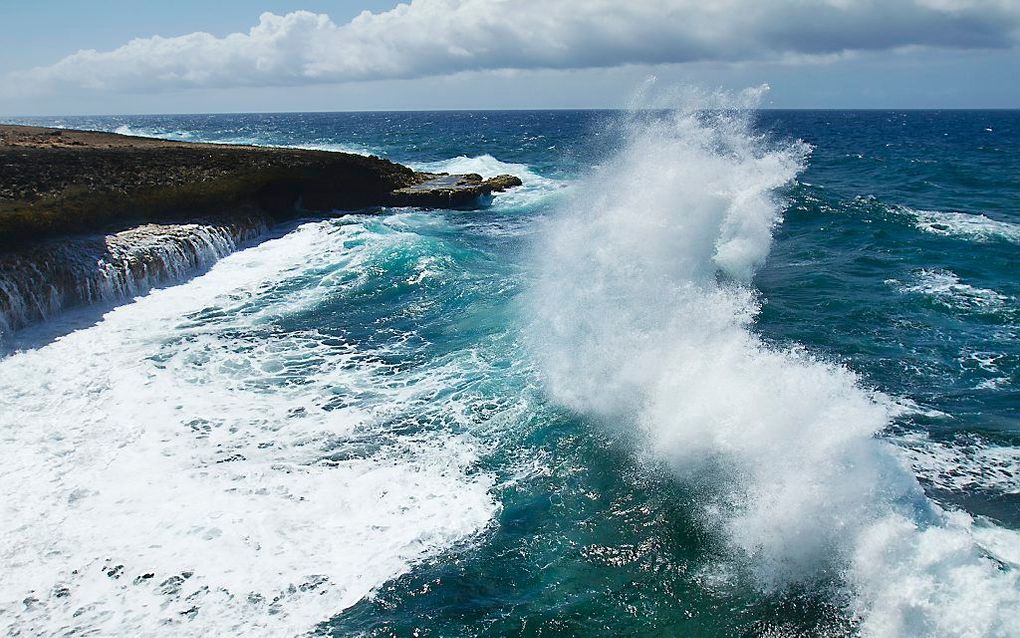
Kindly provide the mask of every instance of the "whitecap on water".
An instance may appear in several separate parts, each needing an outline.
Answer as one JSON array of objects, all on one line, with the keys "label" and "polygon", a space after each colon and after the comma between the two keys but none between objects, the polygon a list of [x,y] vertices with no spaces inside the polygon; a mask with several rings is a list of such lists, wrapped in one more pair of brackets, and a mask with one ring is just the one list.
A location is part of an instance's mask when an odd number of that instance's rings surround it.
[{"label": "whitecap on water", "polygon": [[926,232],[939,235],[959,237],[979,242],[1004,241],[1020,244],[1020,224],[996,220],[982,214],[920,210],[904,208],[902,210],[914,217],[916,226]]},{"label": "whitecap on water", "polygon": [[981,492],[995,494],[1020,494],[1020,449],[993,444],[976,435],[960,436],[950,441],[936,441],[921,433],[912,433],[891,439],[898,451],[909,463],[919,477],[928,484],[945,491],[962,493]]},{"label": "whitecap on water", "polygon": [[135,128],[126,124],[115,127],[112,132],[122,135],[141,137],[147,137],[179,141],[192,141],[194,137],[193,132],[185,130],[176,129],[172,130],[148,127]]},{"label": "whitecap on water", "polygon": [[913,281],[908,285],[900,285],[899,289],[905,293],[913,293],[926,296],[943,306],[954,309],[989,312],[994,312],[1007,308],[1012,299],[995,290],[976,286],[963,282],[954,271],[943,269],[922,269],[914,273]]}]

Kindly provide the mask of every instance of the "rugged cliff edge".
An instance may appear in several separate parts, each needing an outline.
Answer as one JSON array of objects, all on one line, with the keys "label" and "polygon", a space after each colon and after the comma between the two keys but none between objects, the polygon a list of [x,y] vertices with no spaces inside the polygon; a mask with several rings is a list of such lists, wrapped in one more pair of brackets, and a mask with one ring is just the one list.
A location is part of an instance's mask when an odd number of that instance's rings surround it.
[{"label": "rugged cliff edge", "polygon": [[55,235],[118,230],[142,223],[188,220],[213,214],[264,213],[278,219],[309,213],[359,209],[373,206],[468,207],[508,187],[520,185],[520,179],[508,175],[486,180],[477,175],[450,176],[418,172],[385,159],[342,153],[284,148],[187,143],[96,132],[0,125],[0,244],[20,243]]},{"label": "rugged cliff edge", "polygon": [[186,143],[95,132],[0,125],[0,342],[8,333],[71,306],[126,298],[195,273],[255,239],[276,222],[303,215],[389,206],[461,208],[483,205],[494,193],[521,184],[520,179],[506,174],[487,180],[476,174],[458,175],[422,173],[384,159],[343,153],[283,148]]}]

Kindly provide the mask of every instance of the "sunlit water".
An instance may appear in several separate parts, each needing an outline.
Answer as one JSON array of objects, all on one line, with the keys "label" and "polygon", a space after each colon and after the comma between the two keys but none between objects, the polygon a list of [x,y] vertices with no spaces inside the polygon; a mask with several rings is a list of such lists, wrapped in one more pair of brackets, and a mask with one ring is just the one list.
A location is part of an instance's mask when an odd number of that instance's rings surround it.
[{"label": "sunlit water", "polygon": [[25,636],[93,632],[99,635],[570,635],[742,635],[1011,636],[1020,624],[1020,393],[1020,185],[1020,115],[1009,112],[697,112],[681,109],[633,115],[599,112],[317,114],[45,119],[35,122],[201,141],[271,144],[374,153],[427,170],[519,174],[526,184],[479,212],[390,209],[282,227],[192,279],[120,305],[76,309],[14,335],[0,364],[0,554],[0,627]]}]

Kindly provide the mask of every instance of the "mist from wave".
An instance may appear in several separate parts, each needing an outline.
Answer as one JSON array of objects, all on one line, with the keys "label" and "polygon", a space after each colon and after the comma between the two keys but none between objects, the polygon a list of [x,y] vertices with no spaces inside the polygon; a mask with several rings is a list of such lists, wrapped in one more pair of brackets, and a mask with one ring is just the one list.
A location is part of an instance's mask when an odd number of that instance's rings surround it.
[{"label": "mist from wave", "polygon": [[[554,400],[580,413],[595,416],[607,429],[624,435],[639,463],[666,464],[677,478],[698,490],[702,522],[728,540],[731,561],[768,591],[806,585],[852,592],[845,605],[867,636],[1009,636],[1020,623],[1020,577],[1015,557],[984,544],[985,530],[964,513],[947,513],[925,497],[913,474],[877,436],[890,424],[892,407],[845,366],[818,359],[802,348],[785,349],[764,343],[753,327],[761,302],[750,281],[766,258],[783,205],[781,191],[802,170],[810,149],[801,143],[776,143],[752,129],[753,114],[741,104],[721,105],[717,95],[712,102],[688,102],[664,114],[634,113],[621,151],[586,181],[549,228],[539,259],[539,280],[530,296],[537,334],[533,345]],[[988,533],[1015,543],[1020,535],[997,527]]]}]

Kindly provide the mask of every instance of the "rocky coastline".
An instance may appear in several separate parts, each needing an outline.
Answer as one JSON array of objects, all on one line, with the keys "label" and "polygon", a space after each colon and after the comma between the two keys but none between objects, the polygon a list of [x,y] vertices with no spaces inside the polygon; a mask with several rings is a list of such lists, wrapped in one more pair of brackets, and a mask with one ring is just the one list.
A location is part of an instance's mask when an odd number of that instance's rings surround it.
[{"label": "rocky coastline", "polygon": [[485,180],[478,174],[458,175],[423,173],[385,159],[344,153],[286,148],[188,143],[97,132],[0,125],[0,340],[6,334],[67,307],[134,296],[154,286],[194,274],[242,245],[249,244],[274,224],[302,216],[338,214],[387,206],[410,206],[426,208],[472,208],[484,206],[495,193],[522,184],[519,178],[507,174]]}]

